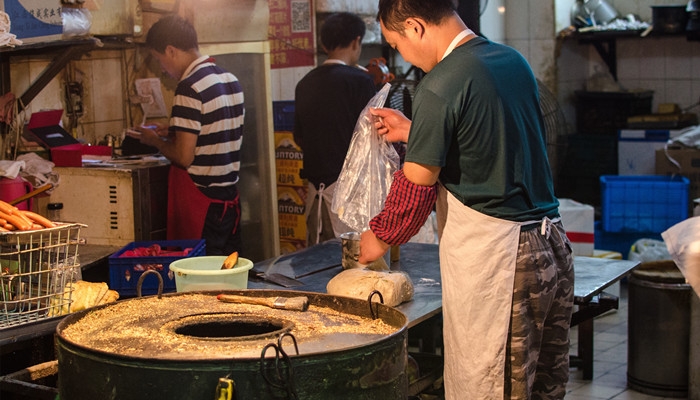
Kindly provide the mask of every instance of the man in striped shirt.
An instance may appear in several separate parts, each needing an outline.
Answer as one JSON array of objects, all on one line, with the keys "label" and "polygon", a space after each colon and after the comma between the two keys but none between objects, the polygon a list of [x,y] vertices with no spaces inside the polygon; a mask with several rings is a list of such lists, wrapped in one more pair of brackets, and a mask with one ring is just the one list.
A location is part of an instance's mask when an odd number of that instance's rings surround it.
[{"label": "man in striped shirt", "polygon": [[158,60],[163,71],[179,81],[175,91],[169,126],[158,125],[153,129],[138,126],[131,135],[139,138],[142,143],[155,147],[172,163],[169,179],[168,228],[168,239],[206,239],[206,255],[229,254],[240,249],[241,240],[239,231],[240,209],[237,187],[244,116],[243,93],[237,78],[232,74],[215,65],[212,58],[199,54],[196,30],[189,22],[177,15],[162,18],[152,26],[147,35],[146,42],[152,56]]}]

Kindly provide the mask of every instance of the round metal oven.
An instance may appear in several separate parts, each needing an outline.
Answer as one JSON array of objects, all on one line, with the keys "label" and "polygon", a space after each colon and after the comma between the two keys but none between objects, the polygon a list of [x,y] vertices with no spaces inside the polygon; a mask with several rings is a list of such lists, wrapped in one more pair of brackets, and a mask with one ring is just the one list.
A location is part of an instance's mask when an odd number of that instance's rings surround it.
[{"label": "round metal oven", "polygon": [[[406,341],[407,317],[396,309],[377,303],[348,298],[308,292],[263,290],[232,290],[211,292],[188,292],[131,299],[82,311],[68,316],[58,325],[56,338],[59,376],[59,397],[63,400],[102,399],[185,399],[214,399],[223,382],[237,399],[406,399],[408,386],[405,371],[407,359]],[[225,303],[215,297],[221,293],[255,297],[309,297],[309,308],[305,311],[276,309],[260,305]]]}]

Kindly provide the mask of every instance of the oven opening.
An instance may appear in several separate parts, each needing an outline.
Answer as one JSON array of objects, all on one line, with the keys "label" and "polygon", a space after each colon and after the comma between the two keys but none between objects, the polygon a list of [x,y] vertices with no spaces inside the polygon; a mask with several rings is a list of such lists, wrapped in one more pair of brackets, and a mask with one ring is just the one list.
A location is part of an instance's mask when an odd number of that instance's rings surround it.
[{"label": "oven opening", "polygon": [[204,340],[255,340],[266,337],[273,338],[292,329],[293,322],[277,318],[266,318],[236,314],[200,314],[185,317],[167,324],[166,328],[177,334]]}]

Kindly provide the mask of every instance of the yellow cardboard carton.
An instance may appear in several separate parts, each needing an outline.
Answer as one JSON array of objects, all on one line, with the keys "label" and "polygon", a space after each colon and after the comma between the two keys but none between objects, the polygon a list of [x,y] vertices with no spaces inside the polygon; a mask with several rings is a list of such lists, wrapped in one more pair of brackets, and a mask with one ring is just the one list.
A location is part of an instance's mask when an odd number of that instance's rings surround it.
[{"label": "yellow cardboard carton", "polygon": [[306,187],[278,186],[278,210],[279,220],[280,238],[288,240],[306,240],[305,204],[306,192]]},{"label": "yellow cardboard carton", "polygon": [[301,149],[294,141],[292,132],[283,131],[275,132],[275,153],[277,176],[277,184],[280,185],[305,187],[308,182],[300,177],[300,172],[303,167],[303,154]]}]

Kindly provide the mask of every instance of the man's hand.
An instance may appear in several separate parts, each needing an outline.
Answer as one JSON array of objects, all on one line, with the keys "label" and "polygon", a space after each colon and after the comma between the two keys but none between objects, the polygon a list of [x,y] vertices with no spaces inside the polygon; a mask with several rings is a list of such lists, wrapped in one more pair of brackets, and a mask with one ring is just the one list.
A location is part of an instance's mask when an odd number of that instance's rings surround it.
[{"label": "man's hand", "polygon": [[154,130],[159,136],[164,137],[168,137],[169,133],[169,126],[170,125],[156,122],[151,124],[147,126],[142,126],[145,128],[147,127]]},{"label": "man's hand", "polygon": [[149,127],[134,127],[130,129],[127,129],[126,134],[131,137],[139,140],[142,144],[146,145],[160,149],[163,140],[156,130]]},{"label": "man's hand", "polygon": [[370,108],[370,112],[376,119],[375,125],[380,136],[384,136],[390,142],[407,142],[408,139],[411,122],[404,114],[397,110],[386,108]]},{"label": "man's hand", "polygon": [[380,258],[389,250],[390,246],[377,237],[370,229],[361,234],[360,247],[360,254],[358,260],[359,263],[364,264],[368,264]]},{"label": "man's hand", "polygon": [[188,132],[178,131],[173,134],[167,135],[167,129],[162,126],[157,126],[153,129],[142,127],[135,127],[127,130],[126,134],[131,137],[139,139],[141,143],[157,148],[163,156],[164,156],[172,163],[184,169],[188,168],[194,160],[197,137],[197,135]]}]

